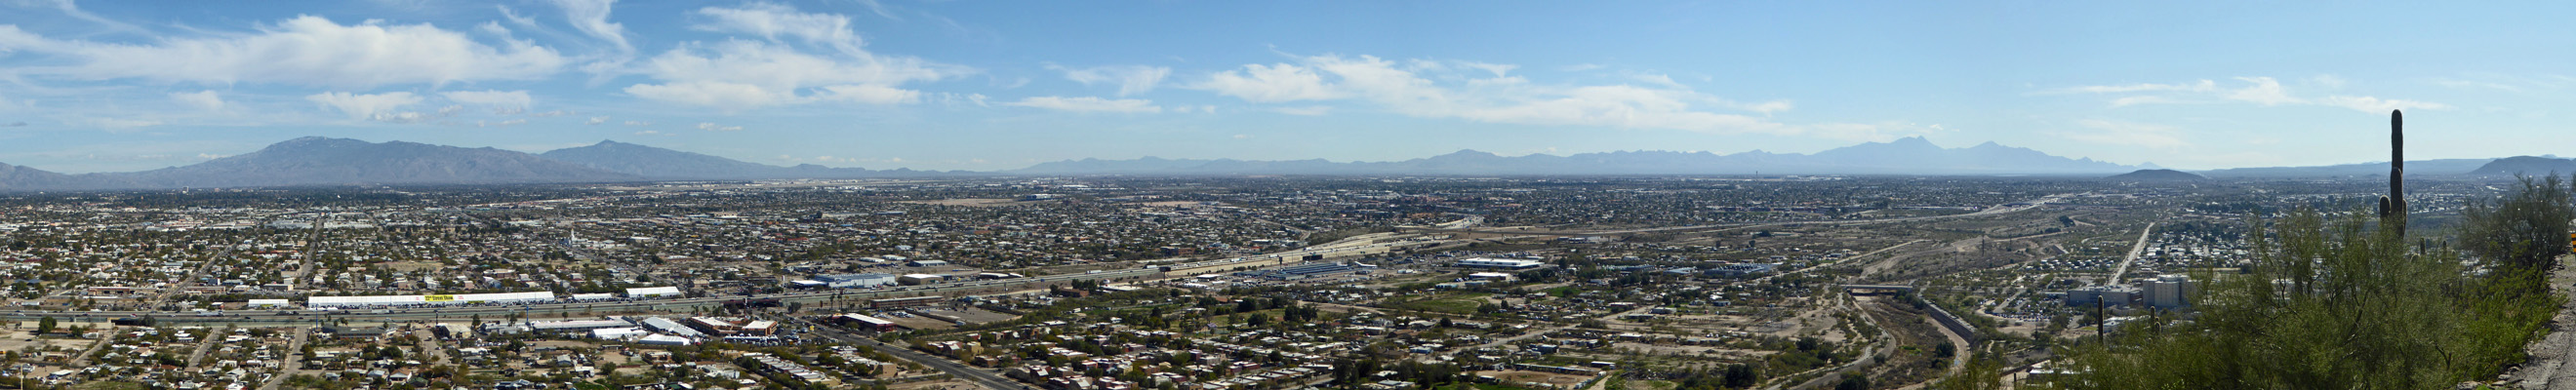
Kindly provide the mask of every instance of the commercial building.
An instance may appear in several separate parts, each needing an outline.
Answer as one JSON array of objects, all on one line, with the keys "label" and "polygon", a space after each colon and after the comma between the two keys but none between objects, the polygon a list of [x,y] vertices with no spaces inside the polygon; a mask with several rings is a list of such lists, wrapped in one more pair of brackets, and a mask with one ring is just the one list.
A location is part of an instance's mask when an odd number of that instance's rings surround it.
[{"label": "commercial building", "polygon": [[654,317],[640,321],[644,326],[654,331],[685,337],[696,338],[703,338],[707,335],[679,322],[666,318]]},{"label": "commercial building", "polygon": [[531,322],[526,325],[529,330],[545,332],[572,332],[611,328],[630,327],[635,324],[619,320],[570,320],[564,321]]},{"label": "commercial building", "polygon": [[852,313],[854,314],[844,314],[834,317],[838,321],[853,326],[882,332],[895,330],[897,325],[890,321],[870,316]]},{"label": "commercial building", "polygon": [[2137,288],[2127,286],[2109,285],[2091,286],[2068,291],[2066,295],[2066,303],[2071,306],[2094,306],[2098,303],[2104,306],[2119,306],[2133,304],[2141,293]]},{"label": "commercial building", "polygon": [[637,340],[638,343],[648,345],[677,346],[685,346],[694,344],[694,340],[686,337],[654,334],[645,336]]},{"label": "commercial building", "polygon": [[2197,288],[2189,278],[2181,275],[2164,275],[2145,284],[2144,295],[2148,305],[2158,308],[2167,309],[2181,308],[2190,304],[2187,297],[2197,292]]},{"label": "commercial building", "polygon": [[1520,270],[1537,268],[1543,266],[1543,262],[1531,260],[1479,258],[1471,258],[1458,261],[1455,266],[1467,268],[1506,269]]},{"label": "commercial building", "polygon": [[905,285],[917,285],[937,283],[943,281],[946,277],[945,275],[931,274],[908,274],[898,277],[898,282]]},{"label": "commercial building", "polygon": [[631,288],[626,289],[625,294],[629,298],[681,297],[685,294],[677,287],[653,287]]},{"label": "commercial building", "polygon": [[1733,264],[1712,268],[1707,271],[1707,275],[1714,277],[1742,277],[1775,273],[1779,264],[1743,263],[1739,264]]},{"label": "commercial building", "polygon": [[856,274],[818,275],[813,280],[822,284],[820,287],[839,288],[861,288],[898,284],[897,275],[882,273],[861,273]]},{"label": "commercial building", "polygon": [[557,301],[557,297],[550,291],[479,294],[424,295],[354,296],[331,297],[327,296],[308,297],[307,307],[345,307],[447,305],[482,303],[528,303]]}]

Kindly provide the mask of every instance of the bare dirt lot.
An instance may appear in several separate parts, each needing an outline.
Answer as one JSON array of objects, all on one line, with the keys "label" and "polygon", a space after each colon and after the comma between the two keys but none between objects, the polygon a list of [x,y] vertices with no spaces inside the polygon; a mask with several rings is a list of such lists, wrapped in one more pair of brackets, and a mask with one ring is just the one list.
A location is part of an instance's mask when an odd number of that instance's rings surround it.
[{"label": "bare dirt lot", "polygon": [[1536,383],[1552,385],[1561,388],[1570,388],[1585,381],[1590,380],[1593,376],[1573,375],[1529,371],[1508,370],[1504,371],[1477,371],[1476,375],[1492,376],[1505,383]]},{"label": "bare dirt lot", "polygon": [[973,324],[981,324],[1006,321],[1019,317],[1014,315],[975,308],[969,308],[964,310],[932,309],[918,309],[913,311],[920,313],[958,319],[958,320]]}]

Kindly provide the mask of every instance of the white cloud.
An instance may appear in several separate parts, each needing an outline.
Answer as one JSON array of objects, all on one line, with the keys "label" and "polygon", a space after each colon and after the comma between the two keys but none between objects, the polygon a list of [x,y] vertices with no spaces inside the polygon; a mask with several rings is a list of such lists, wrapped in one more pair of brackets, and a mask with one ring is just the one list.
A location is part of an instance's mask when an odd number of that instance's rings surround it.
[{"label": "white cloud", "polygon": [[664,83],[634,85],[624,89],[626,93],[649,99],[735,111],[770,106],[825,101],[843,101],[872,104],[910,103],[918,100],[919,92],[900,88],[902,84],[919,81],[933,81],[972,72],[965,68],[935,63],[910,57],[879,55],[858,51],[835,57],[808,54],[783,45],[752,41],[735,40],[711,44],[686,44],[646,61],[642,72]]},{"label": "white cloud", "polygon": [[[2249,103],[2262,106],[2325,106],[2340,107],[2374,113],[2397,109],[2449,109],[2449,105],[2438,103],[2353,95],[2333,95],[2322,98],[2301,97],[2273,77],[2236,77],[2244,84],[2233,87],[2225,87],[2212,80],[2200,80],[2194,83],[2084,86],[2054,90],[2047,93],[2092,93],[2122,95],[2111,100],[2109,105],[2114,108],[2140,105],[2171,104],[2200,104],[2230,102]],[[2328,74],[2309,78],[2310,84],[2339,89],[2348,81]],[[2444,83],[2453,86],[2471,86],[2464,83],[2457,85]]]},{"label": "white cloud", "polygon": [[742,126],[725,126],[710,122],[702,122],[695,127],[701,130],[721,132],[731,132],[740,131],[744,129]]},{"label": "white cloud", "polygon": [[528,123],[528,119],[521,119],[513,119],[491,122],[482,121],[480,120],[476,121],[476,127],[504,127]]},{"label": "white cloud", "polygon": [[1265,65],[1261,64],[1247,64],[1242,71],[1228,71],[1216,73],[1206,80],[1191,86],[1195,89],[1201,89],[1258,103],[1271,103],[1292,101],[1337,99],[1343,96],[1326,85],[1322,76],[1307,68],[1292,64]]},{"label": "white cloud", "polygon": [[2211,80],[2199,80],[2195,83],[2163,84],[2146,83],[2122,85],[2094,86],[2082,86],[2065,89],[2059,92],[2106,93],[2150,92],[2161,91],[2188,91],[2201,92],[2214,91],[2218,89],[2215,82]]},{"label": "white cloud", "polygon": [[2080,121],[2080,125],[2092,130],[2058,134],[2066,138],[2085,142],[2101,144],[2144,147],[2171,151],[2192,145],[2180,137],[2181,131],[2175,127],[2139,123],[2093,119]]},{"label": "white cloud", "polygon": [[789,6],[764,2],[753,2],[740,8],[706,7],[695,12],[706,21],[692,25],[691,29],[714,32],[756,35],[772,41],[782,41],[782,36],[814,45],[830,47],[845,54],[864,55],[862,39],[854,33],[849,18],[844,15],[800,12]]},{"label": "white cloud", "polygon": [[207,111],[220,111],[226,106],[226,102],[222,99],[216,91],[206,90],[198,92],[175,92],[168,94],[172,100],[183,105]]},{"label": "white cloud", "polygon": [[2269,77],[2240,77],[2236,79],[2254,84],[2248,87],[2226,91],[2222,96],[2227,99],[2255,103],[2267,106],[2286,104],[2305,103],[2303,99],[2296,98],[2289,96],[2278,81]]},{"label": "white cloud", "polygon": [[160,125],[164,123],[156,120],[121,118],[87,118],[84,122],[92,126],[110,130],[121,130]]},{"label": "white cloud", "polygon": [[393,92],[381,94],[356,94],[344,92],[329,92],[320,94],[308,95],[306,99],[337,110],[355,119],[395,122],[415,122],[427,119],[428,116],[415,112],[396,111],[403,107],[419,103],[424,99],[408,92]]},{"label": "white cloud", "polygon": [[2447,109],[2452,107],[2445,104],[2393,99],[2383,99],[2365,96],[2354,96],[2334,95],[2321,100],[2323,104],[2352,109],[2368,113],[2381,113],[2403,109]]},{"label": "white cloud", "polygon": [[532,104],[532,99],[527,91],[521,90],[509,91],[488,90],[484,91],[457,91],[445,92],[440,95],[451,102],[464,104],[479,105],[509,108],[525,108]]},{"label": "white cloud", "polygon": [[624,35],[622,24],[607,21],[613,9],[614,0],[555,0],[554,3],[565,11],[567,21],[577,29],[585,34],[608,42],[618,48],[619,53],[633,53],[633,48]]},{"label": "white cloud", "polygon": [[645,121],[629,120],[622,123],[627,126],[648,126],[652,124],[651,122]]},{"label": "white cloud", "polygon": [[50,39],[23,32],[13,25],[0,25],[0,52],[19,51],[56,56],[73,64],[62,66],[21,68],[27,74],[94,80],[136,78],[156,81],[210,84],[275,83],[341,87],[370,87],[390,84],[535,79],[556,73],[567,60],[553,50],[524,41],[507,41],[491,46],[462,34],[425,24],[391,25],[372,22],[344,26],[321,17],[301,16],[245,34],[211,34],[193,37],[164,37],[143,45]]},{"label": "white cloud", "polygon": [[1281,107],[1272,109],[1272,111],[1285,114],[1307,116],[1319,116],[1328,114],[1332,108],[1328,106],[1305,106],[1301,107]]},{"label": "white cloud", "polygon": [[1075,69],[1049,64],[1048,68],[1063,71],[1068,79],[1087,85],[1102,83],[1110,83],[1118,85],[1118,95],[1123,97],[1134,94],[1148,92],[1157,87],[1171,72],[1170,68],[1135,65],[1125,66],[1109,66]]},{"label": "white cloud", "polygon": [[1003,103],[1005,105],[1041,108],[1054,110],[1078,112],[1154,113],[1161,113],[1164,108],[1152,104],[1150,100],[1136,99],[1104,99],[1096,97],[1070,97],[1045,96],[1025,98],[1017,102]]},{"label": "white cloud", "polygon": [[598,117],[592,117],[585,121],[584,125],[600,125],[608,122],[612,118],[604,116]]},{"label": "white cloud", "polygon": [[[1295,63],[1246,65],[1242,70],[1217,73],[1191,87],[1258,103],[1352,99],[1372,103],[1393,112],[1417,117],[1466,119],[1480,122],[1536,125],[1666,129],[1720,133],[1797,134],[1815,130],[1819,136],[1877,138],[1885,131],[1875,124],[1850,124],[1794,126],[1745,115],[1713,112],[1711,108],[1743,110],[1767,114],[1792,108],[1788,102],[1741,103],[1676,87],[1645,87],[1630,85],[1575,86],[1536,85],[1523,78],[1507,75],[1508,66],[1476,63],[1417,60],[1398,62],[1370,56],[1347,57],[1329,54],[1296,58]],[[1294,114],[1319,113],[1323,111],[1309,107],[1272,110]]]}]

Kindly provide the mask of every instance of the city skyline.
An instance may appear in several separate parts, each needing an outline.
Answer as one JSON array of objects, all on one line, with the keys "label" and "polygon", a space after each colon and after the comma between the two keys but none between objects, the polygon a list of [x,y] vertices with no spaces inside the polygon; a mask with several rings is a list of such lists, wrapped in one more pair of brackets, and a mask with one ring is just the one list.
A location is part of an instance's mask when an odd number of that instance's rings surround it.
[{"label": "city skyline", "polygon": [[1949,148],[1991,141],[2070,157],[2191,169],[2356,163],[2383,156],[2386,112],[2407,109],[2418,133],[2409,155],[2425,159],[2557,154],[2576,134],[2557,130],[2548,107],[2567,101],[2576,78],[2558,72],[2571,28],[2544,17],[2563,4],[2499,4],[2489,8],[2274,4],[2040,5],[1998,3],[1848,7],[1789,4],[1332,3],[1328,4],[855,2],[616,3],[589,1],[469,3],[400,2],[195,4],[184,7],[21,1],[0,19],[0,140],[0,162],[71,173],[139,170],[195,163],[302,136],[395,140],[536,152],[615,139],[769,164],[928,169],[1002,170],[1067,159],[1181,158],[1403,160],[1469,149],[1512,155],[1643,150],[1800,153],[1919,135]]}]

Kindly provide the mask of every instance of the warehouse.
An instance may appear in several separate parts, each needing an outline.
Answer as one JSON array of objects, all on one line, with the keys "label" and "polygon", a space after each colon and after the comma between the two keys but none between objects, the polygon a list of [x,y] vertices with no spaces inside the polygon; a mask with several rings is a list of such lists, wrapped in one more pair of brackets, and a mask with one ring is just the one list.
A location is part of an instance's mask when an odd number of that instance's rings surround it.
[{"label": "warehouse", "polygon": [[529,292],[477,294],[433,295],[357,296],[330,297],[326,296],[309,297],[306,307],[349,307],[384,306],[450,305],[484,303],[522,303],[551,302],[558,299],[552,292],[544,291]]},{"label": "warehouse", "polygon": [[1470,268],[1509,269],[1531,269],[1543,266],[1542,262],[1530,260],[1506,259],[1472,258],[1459,261],[1455,264],[1459,267]]},{"label": "warehouse", "polygon": [[855,274],[819,275],[813,280],[822,284],[820,287],[839,288],[859,288],[872,287],[896,284],[898,277],[892,274],[880,273],[863,273]]},{"label": "warehouse", "polygon": [[907,274],[899,277],[898,280],[901,284],[908,285],[918,285],[938,283],[944,280],[947,276],[936,274]]},{"label": "warehouse", "polygon": [[628,298],[680,297],[684,293],[677,287],[644,287],[642,288],[628,288],[625,293]]}]

